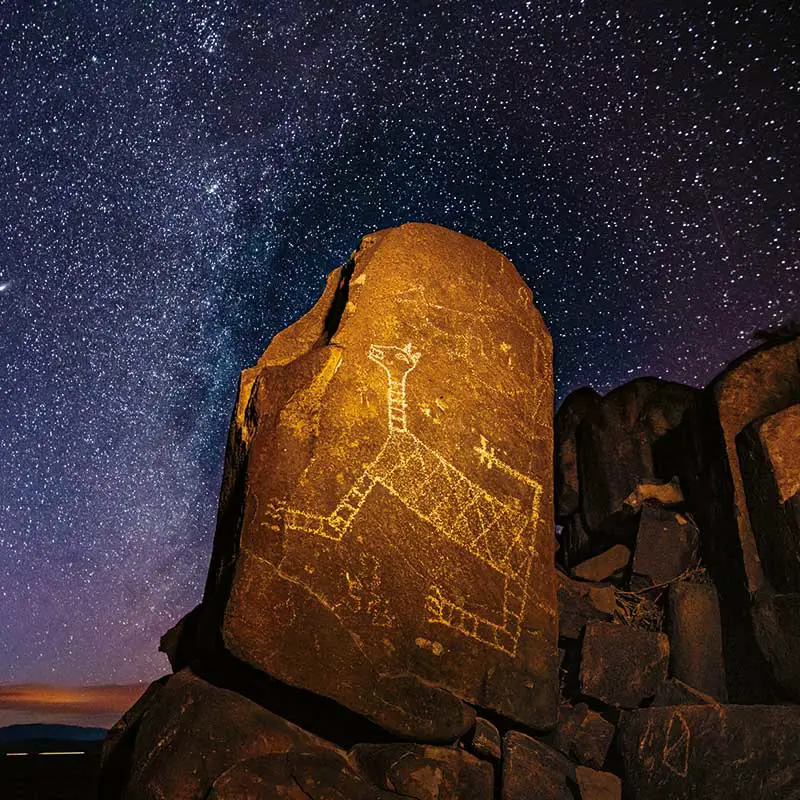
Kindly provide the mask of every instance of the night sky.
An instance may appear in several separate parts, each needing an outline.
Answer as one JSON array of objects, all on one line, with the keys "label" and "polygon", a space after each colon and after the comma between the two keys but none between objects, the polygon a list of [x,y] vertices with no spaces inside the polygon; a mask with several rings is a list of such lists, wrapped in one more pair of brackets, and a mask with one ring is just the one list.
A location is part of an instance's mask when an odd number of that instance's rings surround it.
[{"label": "night sky", "polygon": [[210,553],[225,436],[239,371],[254,362],[273,334],[306,310],[320,293],[326,273],[346,259],[364,233],[411,220],[436,222],[486,241],[509,256],[527,278],[554,337],[557,396],[586,383],[602,391],[647,373],[700,386],[749,344],[753,330],[784,322],[800,308],[798,233],[800,218],[800,5],[637,1],[615,9],[602,2],[432,3],[191,2],[6,0],[0,12],[0,682],[102,683],[147,680],[167,670],[157,637],[199,600]]}]

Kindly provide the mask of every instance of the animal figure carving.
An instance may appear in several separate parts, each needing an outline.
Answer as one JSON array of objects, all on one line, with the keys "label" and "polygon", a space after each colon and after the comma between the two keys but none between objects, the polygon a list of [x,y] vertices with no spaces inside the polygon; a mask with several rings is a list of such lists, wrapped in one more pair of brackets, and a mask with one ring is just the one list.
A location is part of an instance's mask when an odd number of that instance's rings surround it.
[{"label": "animal figure carving", "polygon": [[479,447],[474,448],[483,466],[488,469],[496,468],[532,490],[531,508],[527,513],[489,493],[407,429],[406,380],[419,361],[421,355],[408,344],[403,347],[371,345],[367,356],[385,370],[388,381],[387,402],[388,434],[380,450],[329,515],[323,515],[291,507],[284,502],[272,503],[265,525],[342,541],[376,483],[385,488],[408,509],[446,538],[452,541],[502,575],[505,584],[501,622],[486,619],[446,597],[438,584],[431,585],[426,600],[427,621],[447,626],[512,656],[516,653],[527,599],[530,571],[535,549],[538,512],[542,489],[538,482],[501,461],[483,436]]}]

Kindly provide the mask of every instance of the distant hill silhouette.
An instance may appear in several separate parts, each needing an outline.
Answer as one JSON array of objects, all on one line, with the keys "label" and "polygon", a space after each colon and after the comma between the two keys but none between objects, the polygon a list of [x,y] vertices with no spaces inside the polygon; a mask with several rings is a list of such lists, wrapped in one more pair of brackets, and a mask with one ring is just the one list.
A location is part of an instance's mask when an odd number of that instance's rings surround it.
[{"label": "distant hill silhouette", "polygon": [[105,728],[75,726],[52,724],[20,724],[0,728],[0,745],[37,740],[68,741],[72,742],[77,741],[87,742],[102,741],[108,732]]}]

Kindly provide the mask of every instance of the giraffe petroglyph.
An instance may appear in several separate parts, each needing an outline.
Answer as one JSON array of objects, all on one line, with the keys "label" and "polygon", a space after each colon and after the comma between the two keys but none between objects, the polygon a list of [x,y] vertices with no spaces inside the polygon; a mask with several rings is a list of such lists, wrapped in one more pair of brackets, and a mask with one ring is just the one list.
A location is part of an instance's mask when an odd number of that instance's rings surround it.
[{"label": "giraffe petroglyph", "polygon": [[410,343],[403,347],[371,345],[367,357],[383,368],[388,378],[387,405],[388,435],[377,455],[327,516],[291,507],[284,502],[271,503],[267,519],[262,525],[315,535],[339,542],[345,536],[375,485],[381,485],[407,508],[445,537],[454,542],[503,576],[504,596],[501,623],[486,619],[446,598],[438,585],[431,585],[425,602],[429,622],[445,625],[512,656],[516,654],[527,598],[531,565],[534,558],[542,485],[500,460],[483,435],[475,452],[486,469],[497,468],[532,491],[531,507],[527,512],[490,494],[412,433],[407,426],[406,379],[421,358]]}]

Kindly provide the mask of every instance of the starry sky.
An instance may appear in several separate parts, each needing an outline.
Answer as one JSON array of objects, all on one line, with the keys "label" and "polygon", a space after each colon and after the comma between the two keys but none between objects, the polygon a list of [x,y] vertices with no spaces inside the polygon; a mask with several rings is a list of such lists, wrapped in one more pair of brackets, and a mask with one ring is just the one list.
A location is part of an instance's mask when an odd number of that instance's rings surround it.
[{"label": "starry sky", "polygon": [[796,3],[676,2],[373,2],[110,0],[4,0],[0,13],[0,683],[44,682],[71,685],[146,681],[167,670],[157,637],[199,600],[210,553],[225,438],[238,372],[255,361],[273,334],[306,310],[320,293],[326,273],[345,260],[365,232],[414,220],[436,222],[484,240],[510,257],[528,279],[554,337],[557,396],[586,383],[602,391],[647,373],[700,386],[750,343],[751,332],[794,316],[800,304],[798,248],[800,149],[800,6]]}]

